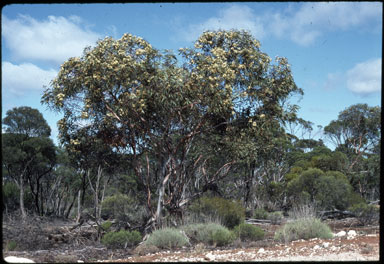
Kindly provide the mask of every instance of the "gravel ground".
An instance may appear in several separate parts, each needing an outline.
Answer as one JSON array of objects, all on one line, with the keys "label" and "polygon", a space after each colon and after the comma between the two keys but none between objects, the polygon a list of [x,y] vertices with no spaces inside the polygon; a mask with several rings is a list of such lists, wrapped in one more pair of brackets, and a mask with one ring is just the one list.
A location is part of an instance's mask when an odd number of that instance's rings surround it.
[{"label": "gravel ground", "polygon": [[[133,249],[110,250],[92,239],[83,237],[87,234],[84,230],[65,241],[61,243],[50,240],[48,234],[68,232],[68,227],[73,224],[66,221],[47,221],[41,218],[39,221],[35,220],[26,225],[21,225],[17,222],[3,222],[3,257],[14,256],[28,258],[38,263],[65,263],[88,262],[210,262],[237,261],[241,262],[248,261],[378,261],[380,256],[379,251],[380,238],[379,231],[379,226],[358,226],[354,219],[332,220],[327,222],[334,233],[345,231],[345,235],[326,240],[322,239],[300,240],[284,244],[275,243],[272,238],[275,231],[280,225],[263,224],[259,225],[266,233],[266,240],[249,243],[242,243],[226,248],[187,248],[171,251],[162,251],[154,253],[140,255]],[[10,251],[5,249],[6,243],[11,240],[17,242],[18,246],[17,251]],[[348,233],[353,234],[348,237]]]},{"label": "gravel ground", "polygon": [[143,256],[132,256],[127,258],[107,260],[102,262],[211,262],[236,261],[240,262],[249,261],[379,261],[379,234],[373,234],[371,235],[358,235],[352,238],[343,237],[324,240],[322,239],[313,239],[308,241],[302,240],[296,241],[286,244],[279,244],[268,247],[257,247],[237,249],[213,250],[207,250],[203,252],[173,251],[175,252],[165,251]]}]

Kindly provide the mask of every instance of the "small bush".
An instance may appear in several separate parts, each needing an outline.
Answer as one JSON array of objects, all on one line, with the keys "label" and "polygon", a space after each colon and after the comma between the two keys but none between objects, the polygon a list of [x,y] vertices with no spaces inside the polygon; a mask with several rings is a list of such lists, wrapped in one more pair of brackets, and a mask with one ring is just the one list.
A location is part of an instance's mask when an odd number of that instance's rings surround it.
[{"label": "small bush", "polygon": [[193,203],[189,209],[192,213],[199,214],[207,218],[211,217],[212,218],[218,217],[223,225],[229,228],[232,228],[237,225],[243,222],[245,218],[245,210],[240,203],[219,197],[202,197]]},{"label": "small bush", "polygon": [[149,254],[152,254],[158,252],[159,250],[160,249],[153,245],[148,245],[145,243],[143,243],[139,245],[133,250],[134,255],[135,254],[137,254],[141,256]]},{"label": "small bush", "polygon": [[157,230],[152,233],[146,241],[145,244],[148,245],[152,245],[162,249],[170,249],[179,248],[188,244],[188,238],[177,229],[171,228],[166,228],[158,230]]},{"label": "small bush", "polygon": [[148,216],[144,206],[140,205],[139,201],[135,198],[130,196],[119,193],[113,195],[105,198],[105,199],[102,203],[102,219],[115,219],[119,222],[128,222],[133,225],[138,225],[142,224],[143,220]]},{"label": "small bush", "polygon": [[217,231],[213,232],[212,237],[213,244],[217,246],[224,246],[229,244],[233,242],[235,238],[234,234],[229,230],[225,228],[221,228],[223,229],[218,229]]},{"label": "small bush", "polygon": [[321,238],[325,239],[332,238],[332,234],[331,230],[328,225],[327,225],[316,218],[307,218],[303,219],[299,219],[293,222],[287,223],[281,228],[276,231],[274,238],[275,240],[287,243],[294,240],[303,239],[317,238]]},{"label": "small bush", "polygon": [[251,224],[244,223],[239,225],[234,228],[234,232],[238,238],[239,237],[242,241],[253,241],[262,240],[264,237],[264,231],[260,228]]},{"label": "small bush", "polygon": [[216,244],[217,246],[221,246],[226,245],[232,242],[235,238],[233,234],[225,227],[221,225],[216,223],[211,223],[203,224],[192,224],[182,227],[182,228],[192,243],[203,243],[207,245],[211,245]]},{"label": "small bush", "polygon": [[369,205],[365,203],[358,203],[360,204],[356,204],[349,208],[351,212],[353,212],[356,216],[359,222],[363,225],[373,224],[375,222],[379,220],[379,216],[380,210],[374,205]]},{"label": "small bush", "polygon": [[304,204],[300,204],[296,205],[293,207],[291,209],[288,213],[289,217],[296,220],[300,219],[311,218],[316,218],[317,216],[317,212],[316,208],[313,204],[307,203],[302,203]]},{"label": "small bush", "polygon": [[256,219],[267,219],[268,215],[268,213],[265,209],[261,208],[256,208],[254,211],[253,217]]},{"label": "small bush", "polygon": [[280,224],[283,218],[283,216],[282,212],[278,211],[270,213],[269,213],[267,217],[267,219],[271,221],[272,224]]},{"label": "small bush", "polygon": [[197,223],[199,224],[190,224],[182,227],[182,229],[186,234],[192,243],[201,243],[208,244],[210,239],[210,236],[207,227],[211,225],[219,225],[211,223],[207,224]]},{"label": "small bush", "polygon": [[12,251],[16,249],[17,245],[18,244],[14,241],[9,241],[6,246],[7,251]]},{"label": "small bush", "polygon": [[122,230],[118,232],[110,232],[104,235],[101,241],[102,243],[103,244],[109,248],[124,248],[128,246],[130,247],[133,246],[137,245],[142,239],[141,235],[138,231],[134,231],[130,232],[128,231]]},{"label": "small bush", "polygon": [[112,222],[108,221],[105,222],[101,224],[102,229],[106,232],[110,232],[109,231],[112,225]]},{"label": "small bush", "polygon": [[3,200],[3,204],[7,210],[12,211],[17,210],[19,205],[19,189],[17,185],[13,182],[5,182],[2,187],[2,191],[3,197],[2,195]]}]

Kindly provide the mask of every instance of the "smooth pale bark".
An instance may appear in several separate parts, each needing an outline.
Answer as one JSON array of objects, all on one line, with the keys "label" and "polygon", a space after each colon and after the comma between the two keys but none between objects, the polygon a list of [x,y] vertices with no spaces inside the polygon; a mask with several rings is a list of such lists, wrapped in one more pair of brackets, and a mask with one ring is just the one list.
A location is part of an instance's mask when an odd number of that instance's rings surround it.
[{"label": "smooth pale bark", "polygon": [[26,217],[26,214],[24,202],[24,187],[23,174],[21,174],[19,178],[19,182],[20,194],[19,198],[20,206],[20,210],[23,221]]}]

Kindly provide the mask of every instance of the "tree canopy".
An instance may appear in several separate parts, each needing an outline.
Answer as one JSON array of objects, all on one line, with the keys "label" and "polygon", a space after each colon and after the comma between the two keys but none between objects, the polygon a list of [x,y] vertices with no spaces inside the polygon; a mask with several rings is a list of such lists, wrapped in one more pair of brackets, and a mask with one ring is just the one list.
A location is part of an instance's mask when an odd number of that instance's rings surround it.
[{"label": "tree canopy", "polygon": [[3,120],[3,125],[5,125],[5,131],[8,133],[22,134],[31,137],[49,137],[51,133],[51,129],[48,125],[46,121],[38,110],[27,106],[23,106],[21,107],[16,107],[12,109],[7,111],[6,116]]}]

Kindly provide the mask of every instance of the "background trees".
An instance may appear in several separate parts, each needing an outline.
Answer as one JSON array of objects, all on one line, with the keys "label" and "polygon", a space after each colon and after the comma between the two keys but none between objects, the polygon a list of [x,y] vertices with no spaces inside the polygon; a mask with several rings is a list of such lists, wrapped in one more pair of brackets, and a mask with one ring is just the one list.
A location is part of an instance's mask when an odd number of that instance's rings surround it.
[{"label": "background trees", "polygon": [[366,198],[378,198],[378,189],[373,186],[379,186],[379,177],[380,167],[377,159],[380,154],[381,124],[381,107],[370,107],[366,104],[357,104],[349,107],[340,113],[337,120],[332,121],[329,125],[324,128],[325,135],[336,147],[336,149],[346,154],[348,158],[348,167],[347,174],[356,191]]},{"label": "background trees", "polygon": [[29,107],[19,107],[8,111],[3,121],[6,133],[2,135],[3,155],[3,168],[7,171],[8,180],[13,179],[19,190],[19,204],[22,217],[26,218],[26,212],[24,204],[24,196],[25,182],[29,183],[29,189],[34,197],[34,205],[37,213],[42,213],[44,204],[42,196],[43,190],[42,182],[44,177],[49,175],[55,163],[56,159],[55,147],[51,139],[47,138],[50,134],[50,128],[41,114],[37,109],[33,109]]}]

